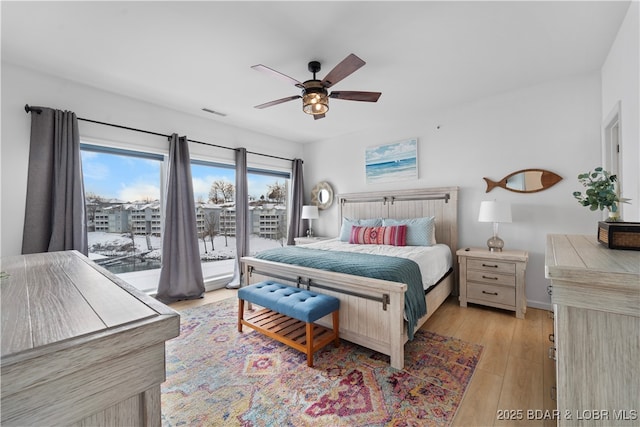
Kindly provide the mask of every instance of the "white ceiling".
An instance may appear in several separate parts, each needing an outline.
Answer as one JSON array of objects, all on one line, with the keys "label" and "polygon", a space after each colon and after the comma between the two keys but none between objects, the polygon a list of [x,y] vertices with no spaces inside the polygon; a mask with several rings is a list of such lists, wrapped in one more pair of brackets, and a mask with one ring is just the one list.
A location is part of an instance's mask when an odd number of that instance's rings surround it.
[{"label": "white ceiling", "polygon": [[[2,60],[223,123],[298,142],[321,141],[393,120],[417,120],[442,108],[553,79],[600,70],[628,7],[629,1],[441,2],[203,2],[2,2]],[[261,63],[303,82],[311,77],[306,64],[313,59],[324,64],[319,79],[351,52],[368,63],[331,90],[381,91],[382,95],[377,104],[332,99],[326,118],[317,121],[302,112],[300,99],[259,111],[252,106],[299,93],[299,89],[283,81],[249,68]],[[223,118],[200,111],[204,107],[228,114]]]}]

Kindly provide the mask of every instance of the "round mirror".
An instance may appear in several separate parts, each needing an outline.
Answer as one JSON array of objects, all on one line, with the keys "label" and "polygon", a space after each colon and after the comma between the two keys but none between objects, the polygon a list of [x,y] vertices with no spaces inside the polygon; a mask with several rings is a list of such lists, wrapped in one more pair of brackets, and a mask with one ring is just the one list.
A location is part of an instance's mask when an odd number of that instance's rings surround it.
[{"label": "round mirror", "polygon": [[328,183],[323,181],[317,184],[312,190],[311,199],[311,203],[316,206],[320,209],[325,209],[329,208],[332,204],[334,196],[333,195],[333,189]]}]

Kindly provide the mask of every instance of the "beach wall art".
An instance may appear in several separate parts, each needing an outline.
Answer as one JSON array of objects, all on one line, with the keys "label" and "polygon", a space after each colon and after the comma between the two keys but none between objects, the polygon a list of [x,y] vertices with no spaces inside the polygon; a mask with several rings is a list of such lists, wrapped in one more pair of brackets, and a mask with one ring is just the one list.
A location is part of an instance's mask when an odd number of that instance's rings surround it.
[{"label": "beach wall art", "polygon": [[417,138],[403,140],[367,148],[365,155],[366,184],[374,184],[401,180],[418,179],[417,154],[417,150],[418,142]]}]

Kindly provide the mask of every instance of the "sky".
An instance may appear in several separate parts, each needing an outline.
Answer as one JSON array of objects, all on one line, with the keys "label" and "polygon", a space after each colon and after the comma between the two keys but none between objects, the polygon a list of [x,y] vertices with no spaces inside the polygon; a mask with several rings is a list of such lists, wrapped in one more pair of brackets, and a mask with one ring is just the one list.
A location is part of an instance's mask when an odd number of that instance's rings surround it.
[{"label": "sky", "polygon": [[[156,200],[160,198],[161,161],[134,157],[86,151],[82,150],[82,164],[86,194],[92,193],[107,199],[115,198],[127,202],[139,200]],[[195,201],[202,200],[207,201],[210,188],[212,183],[217,180],[225,180],[235,185],[235,170],[217,167],[192,165],[192,175]],[[259,199],[261,195],[266,195],[268,186],[277,182],[283,184],[286,179],[279,177],[249,174],[249,195]]]},{"label": "sky", "polygon": [[399,141],[393,143],[385,144],[375,147],[369,147],[366,151],[366,164],[374,164],[382,162],[387,162],[417,157],[417,139],[407,139],[409,140]]}]

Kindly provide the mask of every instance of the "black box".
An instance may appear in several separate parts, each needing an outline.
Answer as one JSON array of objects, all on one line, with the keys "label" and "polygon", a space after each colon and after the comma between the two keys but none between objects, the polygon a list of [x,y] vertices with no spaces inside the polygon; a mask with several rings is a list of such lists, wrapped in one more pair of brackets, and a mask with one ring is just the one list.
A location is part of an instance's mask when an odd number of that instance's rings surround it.
[{"label": "black box", "polygon": [[600,221],[598,224],[598,242],[611,249],[636,250],[640,250],[640,222],[610,222]]}]

